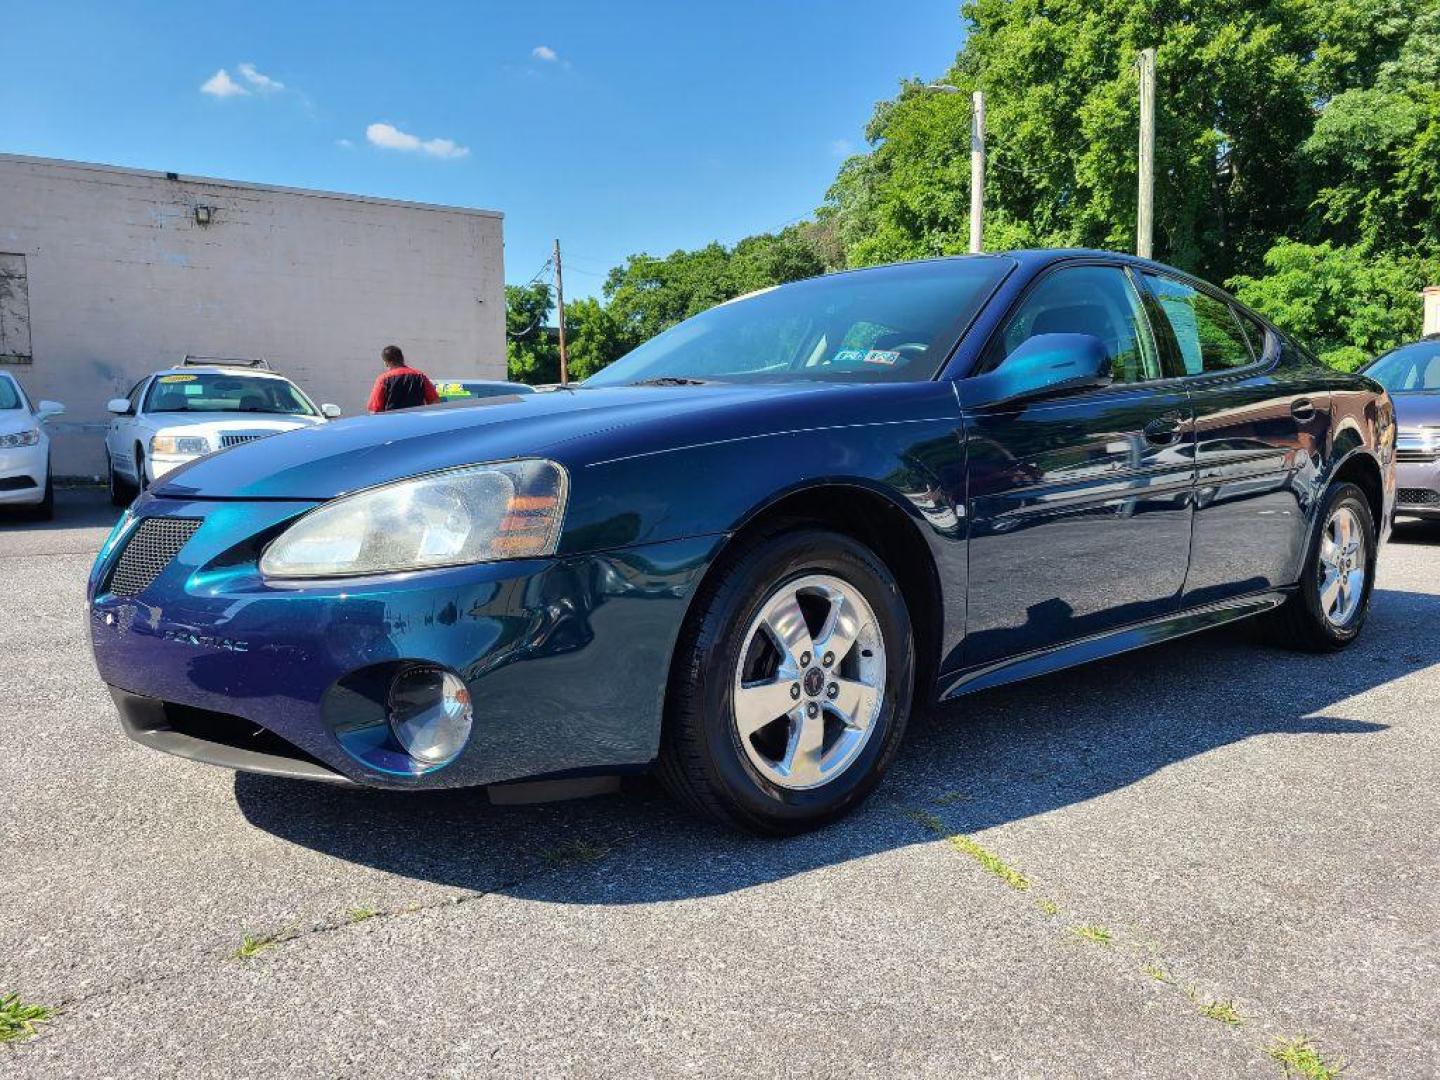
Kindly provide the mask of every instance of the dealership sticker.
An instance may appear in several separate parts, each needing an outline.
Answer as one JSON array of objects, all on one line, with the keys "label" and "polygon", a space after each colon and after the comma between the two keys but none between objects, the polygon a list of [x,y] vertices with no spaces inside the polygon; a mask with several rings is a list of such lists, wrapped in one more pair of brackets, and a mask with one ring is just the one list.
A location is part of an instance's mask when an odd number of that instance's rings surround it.
[{"label": "dealership sticker", "polygon": [[859,362],[863,360],[863,352],[858,349],[843,349],[836,352],[831,362],[837,364]]},{"label": "dealership sticker", "polygon": [[193,382],[197,376],[190,374],[178,374],[162,376],[158,381],[162,383],[182,383]]},{"label": "dealership sticker", "polygon": [[864,363],[892,366],[900,359],[900,353],[896,351],[871,349],[864,357]]}]

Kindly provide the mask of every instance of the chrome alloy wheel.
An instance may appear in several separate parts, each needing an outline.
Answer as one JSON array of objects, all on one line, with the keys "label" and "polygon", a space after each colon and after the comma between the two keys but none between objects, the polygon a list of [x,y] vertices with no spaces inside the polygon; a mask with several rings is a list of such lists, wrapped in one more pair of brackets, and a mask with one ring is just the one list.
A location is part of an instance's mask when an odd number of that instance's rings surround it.
[{"label": "chrome alloy wheel", "polygon": [[883,700],[886,671],[885,645],[874,612],[858,589],[834,575],[816,574],[789,581],[772,592],[761,604],[746,631],[733,684],[733,717],[741,746],[754,768],[775,785],[792,790],[816,789],[840,776],[858,757],[874,731]]},{"label": "chrome alloy wheel", "polygon": [[1342,505],[1335,509],[1324,526],[1320,545],[1317,571],[1319,579],[1318,590],[1321,611],[1332,626],[1345,627],[1360,608],[1366,580],[1367,562],[1365,535],[1357,515],[1350,507]]}]

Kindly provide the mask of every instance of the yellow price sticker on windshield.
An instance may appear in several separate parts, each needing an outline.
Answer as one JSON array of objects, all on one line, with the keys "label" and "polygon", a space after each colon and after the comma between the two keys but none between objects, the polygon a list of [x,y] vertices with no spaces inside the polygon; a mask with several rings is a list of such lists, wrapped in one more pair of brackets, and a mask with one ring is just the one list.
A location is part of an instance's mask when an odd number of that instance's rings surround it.
[{"label": "yellow price sticker on windshield", "polygon": [[162,383],[184,383],[194,381],[197,377],[191,374],[177,374],[162,376],[158,381]]}]

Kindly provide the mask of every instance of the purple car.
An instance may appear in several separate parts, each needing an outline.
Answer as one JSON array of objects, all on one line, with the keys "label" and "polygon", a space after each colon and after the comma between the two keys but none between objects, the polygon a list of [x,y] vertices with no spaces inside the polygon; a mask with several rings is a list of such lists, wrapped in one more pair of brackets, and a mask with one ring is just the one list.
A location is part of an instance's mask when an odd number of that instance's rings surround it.
[{"label": "purple car", "polygon": [[1440,334],[1432,334],[1420,341],[1401,346],[1380,356],[1363,372],[1383,385],[1393,398],[1398,429],[1396,479],[1398,490],[1396,515],[1440,519]]}]

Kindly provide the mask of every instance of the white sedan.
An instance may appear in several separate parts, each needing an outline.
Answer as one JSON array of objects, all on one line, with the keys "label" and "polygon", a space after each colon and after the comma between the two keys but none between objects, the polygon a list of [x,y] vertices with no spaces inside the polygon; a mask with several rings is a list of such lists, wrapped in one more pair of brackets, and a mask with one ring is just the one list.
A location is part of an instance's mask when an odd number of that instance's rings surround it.
[{"label": "white sedan", "polygon": [[106,436],[107,470],[112,501],[121,506],[165,473],[202,455],[259,438],[317,424],[340,415],[340,408],[329,403],[318,407],[293,382],[266,369],[248,366],[189,364],[141,378],[126,397],[112,399],[107,407],[114,416]]},{"label": "white sedan", "polygon": [[53,516],[53,480],[50,469],[50,439],[43,424],[48,418],[64,413],[64,406],[56,402],[42,400],[35,406],[16,379],[8,373],[0,371],[0,506],[19,506],[29,508],[36,517],[46,521]]}]

